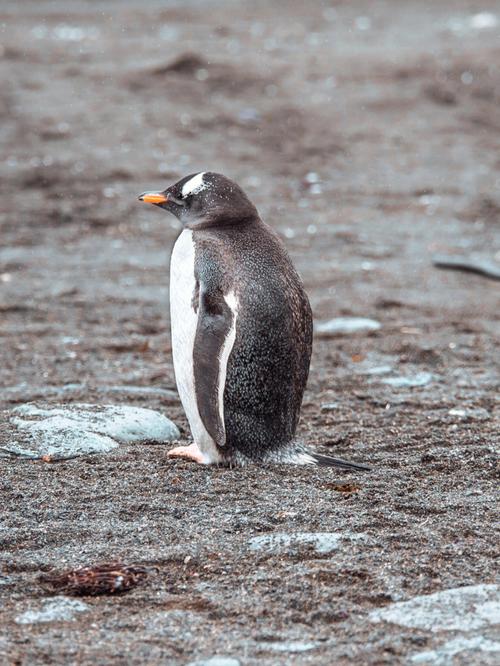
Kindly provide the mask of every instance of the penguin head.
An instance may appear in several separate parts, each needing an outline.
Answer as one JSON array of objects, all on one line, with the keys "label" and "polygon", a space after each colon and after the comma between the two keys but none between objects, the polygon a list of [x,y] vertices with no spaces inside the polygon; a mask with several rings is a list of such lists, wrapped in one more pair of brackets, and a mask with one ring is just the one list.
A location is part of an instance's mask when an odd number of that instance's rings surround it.
[{"label": "penguin head", "polygon": [[239,222],[257,217],[257,211],[244,192],[237,184],[223,175],[212,172],[200,172],[186,176],[173,185],[160,192],[145,192],[139,196],[139,200],[159,206],[176,216],[185,227],[192,228],[232,222]]}]

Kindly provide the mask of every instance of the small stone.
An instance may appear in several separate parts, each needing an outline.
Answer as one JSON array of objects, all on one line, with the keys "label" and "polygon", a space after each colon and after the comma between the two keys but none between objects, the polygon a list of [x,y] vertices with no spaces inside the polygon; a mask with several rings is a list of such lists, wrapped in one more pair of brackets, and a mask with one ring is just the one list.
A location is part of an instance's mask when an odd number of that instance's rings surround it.
[{"label": "small stone", "polygon": [[229,657],[214,656],[207,659],[190,662],[185,666],[240,666],[240,661],[237,659]]},{"label": "small stone", "polygon": [[479,30],[487,29],[491,29],[497,27],[499,22],[497,17],[495,14],[488,12],[480,12],[470,17],[469,21],[472,28]]},{"label": "small stone", "polygon": [[320,408],[322,412],[332,411],[339,408],[341,406],[339,402],[334,402],[332,403],[325,403],[321,404]]},{"label": "small stone", "polygon": [[380,380],[385,384],[389,385],[395,388],[407,388],[419,387],[427,385],[435,378],[434,375],[428,372],[422,372],[411,376],[403,377],[405,376],[390,377]]},{"label": "small stone", "polygon": [[478,652],[489,652],[493,653],[500,652],[500,642],[487,639],[482,636],[475,636],[470,638],[464,637],[458,637],[449,641],[433,650],[423,652],[416,654],[411,657],[411,662],[416,664],[425,663],[430,663],[434,666],[447,666],[452,663],[453,657],[458,654],[465,652],[472,652],[469,663],[473,663],[477,660]]},{"label": "small stone", "polygon": [[319,183],[320,179],[319,175],[315,172],[308,172],[305,177],[305,181],[310,184]]},{"label": "small stone", "polygon": [[390,373],[393,370],[392,366],[388,365],[381,365],[379,366],[375,366],[367,369],[363,371],[363,374],[372,375],[381,375]]},{"label": "small stone", "polygon": [[414,597],[408,601],[395,603],[384,608],[376,610],[370,613],[369,617],[372,622],[384,621],[407,627],[416,628],[434,632],[442,630],[464,632],[474,630],[500,622],[500,591],[499,586],[492,584],[481,584],[444,590],[431,594]]},{"label": "small stone", "polygon": [[272,650],[278,652],[284,652],[299,653],[311,650],[317,647],[319,643],[309,642],[289,641],[283,642],[278,642],[262,644],[262,646],[269,650]]},{"label": "small stone", "polygon": [[328,553],[338,549],[344,539],[352,539],[354,540],[362,538],[358,535],[343,533],[339,533],[317,532],[318,533],[274,533],[256,536],[250,539],[249,544],[250,550],[255,551],[261,551],[269,553],[277,553],[294,554],[305,548],[311,548],[317,553]]},{"label": "small stone", "polygon": [[379,330],[381,326],[380,322],[372,319],[357,317],[340,317],[326,321],[317,323],[315,327],[316,333],[321,336],[327,337],[331,335],[347,335],[355,333],[365,333]]},{"label": "small stone", "polygon": [[484,408],[453,408],[448,411],[448,415],[458,417],[461,419],[470,420],[476,420],[480,421],[487,420],[491,417],[490,413]]},{"label": "small stone", "polygon": [[76,614],[90,610],[89,606],[81,601],[61,596],[47,599],[40,610],[29,610],[15,618],[17,624],[29,624],[44,623],[56,621],[74,621]]},{"label": "small stone", "polygon": [[247,107],[240,110],[238,114],[239,120],[245,123],[257,123],[260,119],[260,115],[257,109],[253,107]]}]

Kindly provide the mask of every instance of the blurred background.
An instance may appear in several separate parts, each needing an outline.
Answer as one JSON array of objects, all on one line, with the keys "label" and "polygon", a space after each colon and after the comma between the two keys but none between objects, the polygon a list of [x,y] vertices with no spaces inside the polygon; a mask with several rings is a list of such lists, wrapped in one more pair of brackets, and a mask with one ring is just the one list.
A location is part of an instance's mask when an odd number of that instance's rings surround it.
[{"label": "blurred background", "polygon": [[[220,171],[242,185],[265,219],[281,235],[305,283],[317,323],[310,377],[303,406],[299,436],[318,451],[373,464],[373,474],[344,476],[315,468],[206,469],[166,460],[166,447],[133,445],[63,463],[4,459],[0,479],[5,539],[1,539],[2,626],[8,627],[0,651],[9,663],[185,663],[212,654],[236,654],[250,664],[303,663],[408,663],[409,655],[441,649],[447,664],[457,650],[481,649],[480,663],[493,663],[498,644],[487,627],[494,603],[480,613],[466,594],[457,619],[444,595],[444,619],[410,617],[405,627],[372,622],[372,610],[420,595],[494,580],[492,561],[498,549],[493,513],[498,502],[494,450],[498,447],[500,310],[498,283],[481,275],[434,267],[435,254],[465,263],[489,261],[490,273],[500,270],[500,6],[498,0],[162,1],[2,0],[0,16],[0,446],[18,437],[7,425],[13,407],[26,401],[116,403],[150,407],[174,419],[186,441],[190,433],[177,397],[171,360],[168,306],[168,261],[178,231],[174,217],[137,201],[139,192],[168,186],[184,175],[204,170]],[[117,557],[157,567],[155,581],[126,597],[94,599],[80,622],[25,628],[14,618],[42,601],[37,575],[49,568],[93,563]],[[253,534],[336,531],[355,536],[334,553],[266,554],[248,550]],[[484,630],[444,644],[451,628]],[[477,653],[461,663],[477,663]]]},{"label": "blurred background", "polygon": [[344,315],[367,316],[415,328],[431,319],[485,318],[485,329],[498,331],[497,312],[489,311],[485,280],[438,271],[429,263],[432,253],[499,255],[500,14],[497,1],[224,2],[28,1],[2,3],[0,62],[3,82],[0,93],[2,176],[0,279],[3,335],[2,380],[8,385],[37,378],[45,383],[122,378],[152,382],[146,356],[160,349],[160,366],[166,369],[168,256],[177,231],[173,218],[137,202],[136,195],[146,189],[162,188],[191,172],[217,170],[240,182],[257,205],[263,218],[282,235],[307,285],[316,319]]}]

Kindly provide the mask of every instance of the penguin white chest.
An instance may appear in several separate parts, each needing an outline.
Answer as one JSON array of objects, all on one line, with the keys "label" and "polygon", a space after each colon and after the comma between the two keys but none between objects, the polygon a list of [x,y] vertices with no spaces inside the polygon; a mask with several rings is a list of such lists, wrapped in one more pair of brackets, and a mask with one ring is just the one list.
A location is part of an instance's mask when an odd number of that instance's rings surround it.
[{"label": "penguin white chest", "polygon": [[173,360],[176,382],[180,398],[188,420],[195,442],[207,458],[207,462],[216,461],[219,457],[214,443],[207,431],[200,416],[197,402],[194,378],[193,353],[198,321],[198,296],[196,287],[195,268],[195,249],[192,231],[185,229],[179,236],[172,251],[170,271],[170,305]]}]

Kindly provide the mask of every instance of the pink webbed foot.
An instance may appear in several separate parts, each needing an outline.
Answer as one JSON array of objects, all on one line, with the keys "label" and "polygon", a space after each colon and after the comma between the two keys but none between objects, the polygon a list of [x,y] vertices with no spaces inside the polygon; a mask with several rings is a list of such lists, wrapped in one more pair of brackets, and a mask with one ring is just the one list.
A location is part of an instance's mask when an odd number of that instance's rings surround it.
[{"label": "pink webbed foot", "polygon": [[193,443],[192,445],[186,446],[177,447],[169,451],[167,455],[169,457],[177,457],[189,460],[196,462],[200,464],[206,464],[207,460],[199,448],[197,444]]}]

